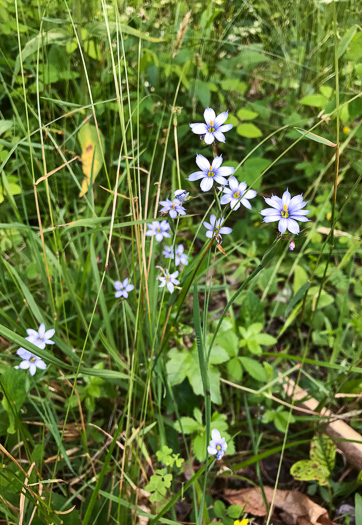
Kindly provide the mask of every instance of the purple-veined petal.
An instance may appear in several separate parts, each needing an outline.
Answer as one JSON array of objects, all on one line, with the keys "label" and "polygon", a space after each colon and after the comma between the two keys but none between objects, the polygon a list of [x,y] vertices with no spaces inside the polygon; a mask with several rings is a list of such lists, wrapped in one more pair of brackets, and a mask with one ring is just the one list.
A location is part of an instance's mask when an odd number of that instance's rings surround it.
[{"label": "purple-veined petal", "polygon": [[212,187],[214,182],[212,177],[204,177],[201,182],[200,186],[201,190],[205,192],[209,191]]},{"label": "purple-veined petal", "polygon": [[127,299],[128,297],[128,293],[125,289],[123,292],[123,297]]},{"label": "purple-veined petal", "polygon": [[295,216],[308,215],[310,212],[310,210],[305,210],[299,209],[297,210],[289,211],[289,215],[292,216],[292,215]]},{"label": "purple-veined petal", "polygon": [[117,291],[115,294],[115,298],[118,298],[122,296],[123,294],[123,292],[121,291]]},{"label": "purple-veined petal", "polygon": [[280,211],[281,211],[283,207],[282,201],[283,200],[278,197],[273,195],[271,198],[265,198],[265,202],[270,206]]},{"label": "purple-veined petal", "polygon": [[199,180],[201,178],[205,177],[205,173],[202,171],[198,171],[189,175],[188,180],[191,181]]},{"label": "purple-veined petal", "polygon": [[220,131],[215,131],[214,133],[214,137],[220,142],[225,143],[225,138],[224,134]]},{"label": "purple-veined petal", "polygon": [[232,231],[232,229],[228,227],[223,226],[223,227],[220,228],[219,233],[223,235],[226,234],[230,234]]},{"label": "purple-veined petal", "polygon": [[46,369],[47,365],[46,364],[43,360],[39,359],[37,359],[36,363],[36,367],[43,370]]},{"label": "purple-veined petal", "polygon": [[164,287],[166,283],[166,281],[165,277],[159,277],[159,279],[161,282],[159,286],[160,287]]},{"label": "purple-veined petal", "polygon": [[303,195],[299,194],[301,195],[294,196],[290,201],[288,208],[290,211],[294,209],[294,207],[304,207],[300,205],[303,201]]},{"label": "purple-veined petal", "polygon": [[237,191],[239,184],[235,176],[230,176],[228,180],[229,186],[231,189],[233,194],[236,190]]},{"label": "purple-veined petal", "polygon": [[210,217],[210,223],[212,227],[213,228],[215,224],[216,218],[215,214],[211,214]]},{"label": "purple-veined petal", "polygon": [[218,183],[223,185],[223,186],[227,185],[228,181],[223,177],[221,175],[217,174],[214,178],[214,180]]},{"label": "purple-veined petal", "polygon": [[281,218],[278,225],[278,229],[281,234],[284,234],[288,227],[288,219],[284,218]]},{"label": "purple-veined petal", "polygon": [[227,119],[228,117],[228,111],[227,111],[220,113],[215,119],[214,123],[216,127],[218,127],[222,126]]},{"label": "purple-veined petal", "polygon": [[214,228],[207,222],[205,221],[204,220],[203,225],[204,225],[206,229],[211,230]]},{"label": "purple-veined petal", "polygon": [[287,219],[288,225],[288,229],[291,233],[296,234],[297,234],[301,231],[300,230],[298,223],[294,220],[290,218]]},{"label": "purple-veined petal", "polygon": [[30,362],[27,360],[23,360],[25,361],[20,362],[19,367],[20,369],[24,369],[24,370],[29,368],[30,366]]},{"label": "purple-veined petal", "polygon": [[295,214],[291,215],[290,214],[290,219],[292,219],[301,222],[310,222],[310,220],[306,217],[301,215]]},{"label": "purple-veined petal", "polygon": [[243,197],[247,199],[251,199],[256,197],[257,195],[257,191],[253,190],[248,190]]},{"label": "purple-veined petal", "polygon": [[168,282],[167,283],[167,287],[170,293],[173,293],[174,289],[174,284],[170,281]]},{"label": "purple-veined petal", "polygon": [[205,123],[193,123],[195,124],[190,124],[191,129],[193,133],[201,135],[205,134],[207,131],[207,127]]},{"label": "purple-veined petal", "polygon": [[170,274],[170,277],[174,279],[178,277],[179,272],[177,271],[173,272],[175,273]]},{"label": "purple-veined petal", "polygon": [[28,335],[28,336],[33,337],[38,337],[38,332],[32,329],[27,329],[26,331]]},{"label": "purple-veined petal", "polygon": [[32,375],[33,377],[36,372],[36,368],[37,368],[35,364],[31,363],[29,369],[31,375]]},{"label": "purple-veined petal", "polygon": [[199,168],[203,171],[209,171],[210,165],[211,165],[208,159],[202,155],[201,154],[197,154],[196,157],[196,163]]},{"label": "purple-veined petal", "polygon": [[177,217],[177,213],[175,209],[170,209],[169,213],[170,217],[174,219],[175,218]]},{"label": "purple-veined petal", "polygon": [[211,455],[216,455],[217,453],[217,449],[214,447],[210,445],[209,444],[207,451],[208,449],[208,453]]},{"label": "purple-veined petal", "polygon": [[284,207],[286,204],[288,207],[291,199],[290,191],[289,193],[288,189],[283,193],[282,200],[282,206]]},{"label": "purple-veined petal", "polygon": [[269,216],[265,216],[263,222],[265,223],[269,223],[273,222],[278,221],[281,219],[280,215],[267,215]]},{"label": "purple-veined petal", "polygon": [[212,230],[207,230],[206,235],[206,237],[211,238],[213,237],[213,233]]},{"label": "purple-veined petal", "polygon": [[267,208],[260,211],[260,214],[264,216],[270,216],[275,215],[280,219],[281,217],[280,212],[272,208]]},{"label": "purple-veined petal", "polygon": [[33,354],[27,350],[23,348],[19,348],[16,352],[17,355],[22,358],[26,360],[30,359],[31,358]]},{"label": "purple-veined petal", "polygon": [[237,199],[232,199],[230,205],[230,206],[233,211],[237,211],[240,207],[240,201]]},{"label": "purple-veined petal", "polygon": [[128,292],[133,290],[134,289],[134,285],[132,284],[127,284],[126,290],[128,291]]},{"label": "purple-veined petal", "polygon": [[212,162],[212,169],[213,171],[218,170],[218,167],[219,169],[223,161],[223,159],[221,155],[215,157]]},{"label": "purple-veined petal", "polygon": [[39,327],[39,332],[38,330],[39,336],[44,336],[45,330],[45,324],[43,323],[41,323]]},{"label": "purple-veined petal", "polygon": [[55,333],[55,329],[51,329],[47,330],[44,334],[44,338],[45,340],[49,340]]},{"label": "purple-veined petal", "polygon": [[205,143],[209,145],[213,143],[214,141],[214,137],[213,133],[207,132],[205,135],[204,139]]},{"label": "purple-veined petal", "polygon": [[120,290],[121,288],[122,283],[119,281],[115,281],[114,284],[114,286],[116,290]]},{"label": "purple-veined petal", "polygon": [[215,111],[211,108],[207,107],[204,112],[204,118],[207,125],[209,125],[212,121],[212,125],[215,125],[215,121],[216,117]]},{"label": "purple-veined petal", "polygon": [[233,128],[233,124],[225,124],[227,125],[223,125],[218,128],[218,131],[222,132],[226,132],[232,129]]},{"label": "purple-veined petal", "polygon": [[217,441],[217,442],[221,440],[221,436],[219,431],[217,429],[213,429],[211,434],[212,440]]},{"label": "purple-veined petal", "polygon": [[129,279],[127,278],[129,277],[125,278],[123,282],[123,286],[126,287],[128,283]]},{"label": "purple-veined petal", "polygon": [[250,203],[247,198],[243,197],[245,198],[242,198],[240,202],[241,202],[242,205],[246,208],[250,210],[252,209],[252,207]]},{"label": "purple-veined petal", "polygon": [[229,176],[233,174],[235,170],[233,167],[225,166],[221,166],[223,167],[218,168],[216,174],[216,175],[220,175],[225,177]]},{"label": "purple-veined petal", "polygon": [[161,242],[163,239],[163,234],[161,233],[157,233],[155,237],[156,237],[156,241],[159,242]]},{"label": "purple-veined petal", "polygon": [[221,205],[224,205],[228,203],[232,200],[231,194],[226,194],[222,196],[220,202]]}]

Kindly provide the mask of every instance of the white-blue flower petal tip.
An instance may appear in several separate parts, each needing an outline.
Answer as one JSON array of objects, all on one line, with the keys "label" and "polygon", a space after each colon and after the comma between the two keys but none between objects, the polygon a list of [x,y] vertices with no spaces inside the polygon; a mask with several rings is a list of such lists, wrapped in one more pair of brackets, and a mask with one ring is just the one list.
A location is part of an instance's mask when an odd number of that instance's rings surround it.
[{"label": "white-blue flower petal tip", "polygon": [[211,455],[215,455],[215,456],[217,460],[221,460],[223,456],[227,449],[227,446],[225,438],[221,438],[220,432],[216,429],[213,429],[211,435],[212,440],[211,438],[208,448],[208,453]]},{"label": "white-blue flower petal tip", "polygon": [[306,215],[310,213],[310,210],[303,210],[307,203],[303,201],[303,195],[299,194],[292,198],[288,190],[288,188],[283,194],[282,198],[272,195],[272,198],[265,198],[265,202],[272,208],[266,208],[259,213],[264,217],[263,222],[269,223],[278,221],[278,229],[281,234],[284,234],[287,230],[293,234],[299,234],[300,230],[298,222],[309,222]]},{"label": "white-blue flower petal tip", "polygon": [[116,290],[115,296],[116,298],[123,297],[126,299],[128,298],[128,292],[132,291],[134,289],[134,285],[129,283],[129,279],[127,277],[123,282],[119,281],[115,281],[114,286],[117,291]]},{"label": "white-blue flower petal tip", "polygon": [[221,166],[223,161],[222,156],[216,156],[211,162],[202,155],[197,153],[196,159],[196,163],[200,170],[191,174],[188,178],[189,181],[195,181],[201,179],[200,187],[202,191],[206,192],[211,190],[215,180],[215,182],[224,186],[228,183],[226,178],[234,173],[234,168],[225,166]]},{"label": "white-blue flower petal tip", "polygon": [[146,236],[155,236],[157,242],[161,242],[164,238],[170,238],[171,236],[169,232],[170,232],[170,226],[166,220],[163,221],[154,221],[151,223],[147,223],[147,227],[149,228],[146,233]]},{"label": "white-blue flower petal tip", "polygon": [[222,205],[230,203],[230,208],[234,211],[238,210],[242,204],[246,208],[251,210],[252,208],[249,200],[254,198],[258,193],[254,190],[250,190],[246,191],[247,187],[246,181],[239,183],[237,179],[233,176],[231,176],[228,181],[230,187],[226,187],[222,190],[224,194],[221,198],[220,202]]},{"label": "white-blue flower petal tip", "polygon": [[191,130],[196,134],[203,135],[205,143],[209,145],[213,143],[215,139],[221,142],[225,143],[225,138],[224,133],[232,129],[233,125],[231,124],[224,124],[228,117],[228,111],[223,112],[216,116],[215,111],[211,108],[207,107],[204,112],[205,123],[194,123],[190,124]]}]

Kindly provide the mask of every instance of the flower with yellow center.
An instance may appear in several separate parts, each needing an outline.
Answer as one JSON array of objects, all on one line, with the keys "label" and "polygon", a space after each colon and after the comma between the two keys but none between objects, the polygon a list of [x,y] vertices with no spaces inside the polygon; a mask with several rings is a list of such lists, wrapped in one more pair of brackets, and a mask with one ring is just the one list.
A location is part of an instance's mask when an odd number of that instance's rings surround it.
[{"label": "flower with yellow center", "polygon": [[196,163],[200,170],[191,174],[188,178],[189,181],[194,181],[202,179],[200,185],[201,190],[205,192],[210,190],[213,186],[214,181],[224,186],[228,183],[225,177],[229,176],[235,171],[233,167],[227,167],[221,166],[223,161],[222,156],[216,156],[211,163],[202,155],[198,154],[196,157]]},{"label": "flower with yellow center", "polygon": [[223,112],[216,116],[215,111],[211,108],[205,108],[204,115],[205,123],[193,123],[189,125],[194,133],[200,135],[204,138],[205,143],[209,145],[213,143],[215,139],[221,142],[225,142],[225,138],[224,133],[232,129],[233,125],[231,124],[224,124],[228,117],[228,112]]},{"label": "flower with yellow center", "polygon": [[244,519],[240,521],[239,520],[235,520],[234,523],[234,525],[248,525],[249,520],[248,519]]}]

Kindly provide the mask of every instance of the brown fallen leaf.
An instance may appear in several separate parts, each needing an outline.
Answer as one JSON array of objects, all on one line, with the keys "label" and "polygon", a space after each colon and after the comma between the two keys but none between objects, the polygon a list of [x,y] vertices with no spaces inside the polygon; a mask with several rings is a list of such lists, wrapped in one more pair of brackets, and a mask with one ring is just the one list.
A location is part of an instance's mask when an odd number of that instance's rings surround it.
[{"label": "brown fallen leaf", "polygon": [[[328,516],[326,509],[313,502],[310,498],[298,491],[281,490],[277,489],[274,502],[274,506],[287,514],[289,519],[285,522],[295,525],[333,525]],[[267,510],[264,505],[260,488],[246,488],[248,489],[234,490],[228,489],[224,491],[223,498],[231,504],[235,504],[245,508],[245,512],[257,516],[262,517],[267,515]],[[269,487],[264,487],[266,498],[269,505],[271,504],[273,497],[274,489]]]}]

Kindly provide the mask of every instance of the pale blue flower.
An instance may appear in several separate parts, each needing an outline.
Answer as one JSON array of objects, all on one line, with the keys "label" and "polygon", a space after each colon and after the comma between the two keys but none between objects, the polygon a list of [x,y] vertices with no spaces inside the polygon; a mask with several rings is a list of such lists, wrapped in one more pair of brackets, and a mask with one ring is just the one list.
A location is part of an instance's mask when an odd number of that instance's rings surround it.
[{"label": "pale blue flower", "polygon": [[160,205],[164,207],[159,212],[164,214],[169,213],[170,217],[174,219],[175,218],[176,218],[178,214],[181,215],[185,215],[186,211],[181,202],[179,199],[174,199],[172,202],[169,198],[164,201],[160,201]]},{"label": "pale blue flower", "polygon": [[128,284],[129,279],[127,277],[123,282],[117,281],[115,281],[114,286],[117,291],[116,290],[115,296],[116,298],[123,297],[127,299],[128,297],[128,292],[132,291],[134,289],[134,285],[132,284]]},{"label": "pale blue flower", "polygon": [[150,229],[146,231],[146,236],[155,236],[157,242],[161,242],[164,238],[170,238],[171,236],[169,232],[170,230],[170,226],[166,220],[163,221],[155,221],[151,223],[147,223],[147,227]]},{"label": "pale blue flower", "polygon": [[174,192],[174,196],[183,204],[187,200],[189,196],[189,192],[185,191],[187,190],[179,189]]},{"label": "pale blue flower", "polygon": [[295,243],[294,241],[290,241],[289,248],[290,251],[294,251],[295,247]]},{"label": "pale blue flower", "polygon": [[198,154],[196,157],[196,163],[201,171],[193,172],[188,178],[189,181],[194,181],[202,178],[200,186],[203,192],[209,191],[212,187],[215,180],[218,184],[227,185],[227,179],[224,178],[233,174],[235,170],[231,167],[220,167],[223,161],[222,156],[216,156],[213,160],[211,164],[203,155]]},{"label": "pale blue flower", "polygon": [[181,283],[177,280],[177,279],[179,272],[177,271],[171,274],[169,274],[168,270],[166,270],[163,276],[159,276],[157,279],[161,281],[161,283],[158,287],[163,287],[166,285],[170,293],[173,293],[174,289],[174,285],[177,285]]},{"label": "pale blue flower", "polygon": [[26,330],[28,335],[25,339],[29,341],[41,349],[45,349],[46,344],[52,344],[50,345],[56,344],[50,338],[55,334],[55,330],[51,329],[47,331],[45,329],[45,324],[41,323],[39,327],[38,331],[31,329]]},{"label": "pale blue flower", "polygon": [[222,218],[216,220],[216,216],[212,213],[210,216],[210,223],[209,223],[205,221],[203,223],[206,229],[207,229],[206,234],[207,238],[211,238],[214,236],[220,237],[220,241],[221,239],[221,235],[226,234],[230,234],[232,231],[232,229],[228,227],[222,226],[224,220],[223,216]]},{"label": "pale blue flower", "polygon": [[31,375],[33,376],[38,368],[42,370],[46,369],[46,365],[44,361],[30,352],[23,348],[19,348],[16,353],[23,359],[19,365],[14,368],[17,369],[25,369],[23,370],[29,369]]},{"label": "pale blue flower", "polygon": [[176,250],[175,265],[177,266],[181,264],[184,265],[188,265],[188,256],[185,252],[184,254],[184,246],[181,244],[179,244]]},{"label": "pale blue flower", "polygon": [[263,222],[269,223],[272,222],[279,221],[278,228],[280,233],[284,234],[287,229],[294,234],[298,234],[300,231],[299,224],[295,221],[306,222],[310,221],[304,216],[311,212],[307,210],[302,210],[307,203],[303,201],[303,195],[298,195],[292,198],[288,190],[283,193],[282,199],[274,195],[270,198],[265,198],[265,202],[273,208],[268,208],[261,211],[261,213],[264,217]]},{"label": "pale blue flower", "polygon": [[252,208],[248,200],[254,198],[258,193],[254,190],[249,190],[245,193],[247,186],[246,182],[239,183],[237,179],[232,175],[228,180],[229,187],[219,188],[223,190],[224,194],[221,198],[220,203],[223,205],[229,203],[232,210],[235,211],[239,209],[241,204],[248,209]]},{"label": "pale blue flower", "polygon": [[227,449],[227,444],[225,438],[221,438],[220,432],[218,430],[214,429],[213,428],[211,435],[212,439],[210,441],[208,448],[208,452],[210,455],[214,455],[216,456],[216,460],[220,460],[223,456]]},{"label": "pale blue flower", "polygon": [[205,123],[194,123],[190,124],[191,129],[193,133],[204,136],[204,140],[206,144],[212,144],[216,138],[220,142],[225,142],[225,138],[224,133],[232,129],[233,125],[231,124],[223,125],[228,117],[228,112],[222,112],[216,117],[215,111],[211,108],[205,108],[204,115]]},{"label": "pale blue flower", "polygon": [[173,259],[174,258],[174,254],[172,249],[173,248],[169,246],[165,246],[163,251],[162,254],[166,257],[164,258],[169,258]]}]

